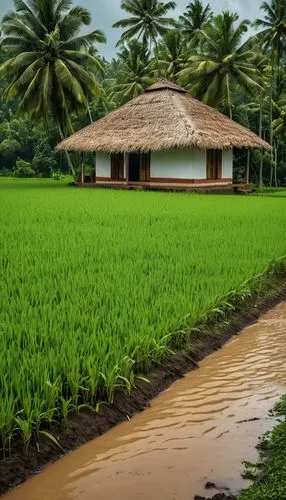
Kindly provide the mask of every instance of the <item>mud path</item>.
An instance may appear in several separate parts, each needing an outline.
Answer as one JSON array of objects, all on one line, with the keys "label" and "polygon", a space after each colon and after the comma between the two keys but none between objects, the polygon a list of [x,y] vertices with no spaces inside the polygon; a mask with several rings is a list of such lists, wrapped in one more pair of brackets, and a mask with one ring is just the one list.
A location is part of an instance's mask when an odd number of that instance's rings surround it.
[{"label": "mud path", "polygon": [[197,494],[209,496],[218,490],[204,490],[205,482],[213,482],[222,488],[228,488],[234,493],[248,484],[241,477],[243,459],[254,461],[257,457],[255,446],[260,435],[274,425],[274,421],[267,415],[280,394],[286,393],[286,301],[262,317],[258,323],[247,328],[224,347],[200,363],[200,368],[175,383],[151,403],[151,407],[128,422],[122,424],[47,468],[44,472],[4,496],[5,500],[95,500],[109,500],[113,498],[120,500],[191,500]]}]

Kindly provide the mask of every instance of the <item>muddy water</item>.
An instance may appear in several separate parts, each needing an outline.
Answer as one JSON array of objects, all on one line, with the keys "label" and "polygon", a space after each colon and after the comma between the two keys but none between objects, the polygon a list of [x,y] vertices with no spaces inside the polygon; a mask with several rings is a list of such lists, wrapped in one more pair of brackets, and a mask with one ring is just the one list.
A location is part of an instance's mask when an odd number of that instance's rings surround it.
[{"label": "muddy water", "polygon": [[223,348],[203,361],[198,370],[189,374],[153,401],[150,408],[130,421],[124,423],[48,468],[41,474],[5,496],[6,500],[109,500],[113,499],[122,500],[192,500],[195,494],[203,494],[206,481],[212,481],[235,492],[248,484],[240,476],[243,459],[254,460],[258,457],[255,448],[259,436],[273,425],[273,419],[268,418],[268,413],[279,395],[286,392],[286,302],[267,314],[256,324],[246,329]]}]

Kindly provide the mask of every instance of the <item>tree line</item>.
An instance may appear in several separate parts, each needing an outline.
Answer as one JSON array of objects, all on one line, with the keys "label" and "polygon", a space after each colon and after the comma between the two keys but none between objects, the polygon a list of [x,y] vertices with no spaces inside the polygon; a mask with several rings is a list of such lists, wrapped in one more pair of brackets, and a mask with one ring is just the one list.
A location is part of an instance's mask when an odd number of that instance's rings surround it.
[{"label": "tree line", "polygon": [[[0,87],[2,98],[0,106],[0,175],[48,176],[60,169],[77,175],[79,160],[76,154],[55,155],[53,148],[58,141],[144,92],[145,88],[162,76],[183,86],[194,96],[254,131],[272,145],[272,153],[239,151],[235,152],[235,176],[237,181],[244,180],[275,186],[286,184],[286,68],[286,0],[271,0],[261,4],[261,17],[253,22],[240,18],[236,12],[224,11],[215,16],[208,3],[197,0],[190,1],[181,17],[174,18],[175,1],[153,0],[121,0],[122,17],[112,28],[121,30],[115,57],[108,61],[100,56],[99,45],[106,42],[105,34],[99,29],[87,33],[86,27],[91,24],[91,14],[86,8],[73,5],[72,0],[14,0],[14,8],[5,15],[1,22]],[[88,160],[92,167],[92,154]]]}]

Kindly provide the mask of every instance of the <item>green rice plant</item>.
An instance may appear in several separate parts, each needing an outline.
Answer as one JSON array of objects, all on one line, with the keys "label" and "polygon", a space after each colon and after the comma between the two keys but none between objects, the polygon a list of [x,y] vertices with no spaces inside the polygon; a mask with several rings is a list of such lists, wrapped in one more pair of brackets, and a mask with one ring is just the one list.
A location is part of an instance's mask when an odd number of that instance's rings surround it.
[{"label": "green rice plant", "polygon": [[72,403],[72,398],[66,399],[62,396],[60,396],[59,401],[59,418],[63,421],[66,428],[68,427],[68,419],[71,413],[74,409],[74,405]]},{"label": "green rice plant", "polygon": [[[42,429],[39,433],[38,437],[44,436],[44,437],[59,448],[64,452],[64,450],[57,440],[54,435],[47,431],[43,430]],[[38,450],[40,449],[39,444],[37,441]]]},{"label": "green rice plant", "polygon": [[238,301],[247,301],[249,295],[267,284],[261,278],[269,267],[286,272],[285,261],[280,258],[286,255],[286,200],[282,198],[255,196],[246,197],[191,195],[176,193],[131,192],[99,190],[77,190],[52,181],[12,180],[0,179],[1,210],[0,215],[0,426],[2,457],[7,457],[20,437],[26,450],[30,442],[39,442],[42,432],[51,433],[55,421],[62,421],[66,427],[71,413],[87,407],[97,412],[104,399],[112,403],[117,390],[132,391],[139,373],[147,376],[153,362],[160,362],[177,349],[182,349],[200,334],[198,324],[211,315],[222,322]]},{"label": "green rice plant", "polygon": [[12,397],[8,392],[3,393],[1,394],[0,415],[0,433],[2,448],[2,456],[5,461],[7,453],[8,451],[8,456],[10,459],[11,451],[11,445],[15,432],[14,417],[15,419],[15,401]]},{"label": "green rice plant", "polygon": [[23,442],[24,452],[27,452],[30,442],[32,438],[34,428],[34,424],[33,421],[29,420],[24,420],[19,417],[15,417],[15,421],[18,427],[15,429],[20,432]]}]

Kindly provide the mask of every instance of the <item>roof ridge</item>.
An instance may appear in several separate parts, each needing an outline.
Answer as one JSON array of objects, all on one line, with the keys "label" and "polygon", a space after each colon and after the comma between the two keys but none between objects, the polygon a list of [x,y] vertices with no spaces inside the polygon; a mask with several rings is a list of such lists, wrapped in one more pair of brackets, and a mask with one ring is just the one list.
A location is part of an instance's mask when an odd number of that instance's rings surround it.
[{"label": "roof ridge", "polygon": [[150,86],[145,89],[145,93],[153,92],[155,91],[170,90],[181,93],[186,93],[186,90],[165,78],[162,78]]}]

